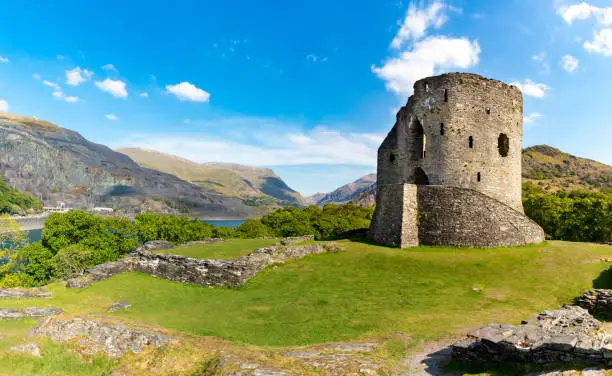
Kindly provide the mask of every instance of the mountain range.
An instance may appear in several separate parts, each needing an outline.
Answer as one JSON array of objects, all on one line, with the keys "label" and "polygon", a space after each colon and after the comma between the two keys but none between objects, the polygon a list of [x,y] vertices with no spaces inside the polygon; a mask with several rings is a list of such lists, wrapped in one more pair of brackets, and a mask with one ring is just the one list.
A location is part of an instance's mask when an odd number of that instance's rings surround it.
[{"label": "mountain range", "polygon": [[142,167],[156,170],[170,174],[196,185],[206,190],[214,191],[221,195],[241,199],[245,204],[254,208],[257,213],[262,214],[276,208],[284,206],[303,206],[305,202],[304,198],[297,192],[292,189],[277,175],[270,169],[236,164],[222,163],[198,163],[179,157],[157,151],[138,148],[124,148],[115,150],[128,156]]},{"label": "mountain range", "polygon": [[127,212],[145,210],[174,213],[179,212],[191,212],[199,216],[228,218],[254,216],[255,210],[236,197],[230,197],[188,182],[170,174],[142,167],[126,155],[116,152],[105,146],[88,141],[78,133],[36,118],[0,113],[0,174],[8,185],[22,192],[27,192],[48,205],[54,205],[61,200],[71,207],[83,208],[98,206],[110,206]]}]

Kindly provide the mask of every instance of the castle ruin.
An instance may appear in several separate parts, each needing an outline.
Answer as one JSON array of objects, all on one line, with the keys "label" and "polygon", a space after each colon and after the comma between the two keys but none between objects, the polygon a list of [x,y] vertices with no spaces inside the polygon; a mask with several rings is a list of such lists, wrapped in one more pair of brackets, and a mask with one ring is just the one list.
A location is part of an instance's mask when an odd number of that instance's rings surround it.
[{"label": "castle ruin", "polygon": [[377,166],[377,204],[369,235],[374,242],[402,248],[419,245],[440,245],[482,247],[513,246],[543,242],[544,234],[540,227],[524,215],[521,198],[521,164],[523,105],[522,94],[519,88],[473,74],[453,73],[423,79],[414,83],[414,93],[398,113],[396,123],[379,148]]}]

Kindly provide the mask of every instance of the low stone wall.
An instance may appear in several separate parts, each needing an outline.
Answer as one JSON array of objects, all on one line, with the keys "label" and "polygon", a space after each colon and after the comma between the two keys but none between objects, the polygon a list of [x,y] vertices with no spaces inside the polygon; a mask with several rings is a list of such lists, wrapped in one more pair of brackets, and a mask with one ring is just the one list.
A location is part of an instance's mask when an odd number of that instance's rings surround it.
[{"label": "low stone wall", "polygon": [[28,307],[26,308],[0,308],[0,320],[12,320],[28,318],[39,318],[61,314],[63,312],[62,309],[56,308],[42,308]]},{"label": "low stone wall", "polygon": [[213,287],[220,286],[240,286],[268,265],[292,259],[300,258],[310,254],[317,254],[337,251],[338,247],[334,243],[324,244],[293,245],[302,242],[312,240],[314,237],[284,238],[280,244],[259,248],[247,255],[233,261],[227,260],[216,260],[196,259],[183,256],[168,254],[156,254],[148,251],[168,248],[160,248],[168,245],[158,242],[145,244],[124,258],[114,262],[98,265],[88,270],[85,275],[74,278],[67,281],[67,288],[83,288],[93,283],[121,273],[135,271],[170,280]]},{"label": "low stone wall", "polygon": [[35,288],[29,288],[18,287],[12,288],[0,289],[0,299],[16,299],[39,298],[51,298],[52,294],[39,287]]},{"label": "low stone wall", "polygon": [[583,308],[588,310],[592,314],[600,314],[612,316],[612,290],[606,289],[596,289],[587,291],[578,299],[578,305]]},{"label": "low stone wall", "polygon": [[612,335],[602,332],[600,322],[593,318],[585,309],[575,306],[565,306],[558,310],[545,311],[533,319],[524,321],[521,325],[509,325],[491,324],[469,333],[468,337],[452,345],[452,355],[455,360],[485,366],[489,366],[494,363],[503,363],[544,365],[562,363],[578,363],[596,365],[612,365]]}]

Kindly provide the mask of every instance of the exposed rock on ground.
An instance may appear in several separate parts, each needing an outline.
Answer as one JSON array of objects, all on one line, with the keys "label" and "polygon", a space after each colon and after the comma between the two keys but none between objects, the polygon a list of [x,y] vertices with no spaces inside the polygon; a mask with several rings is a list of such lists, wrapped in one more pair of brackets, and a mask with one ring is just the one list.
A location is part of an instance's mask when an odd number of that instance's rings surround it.
[{"label": "exposed rock on ground", "polygon": [[26,344],[15,346],[9,349],[8,352],[11,353],[18,353],[27,354],[36,357],[40,357],[41,353],[40,349],[37,344],[33,343],[26,343]]},{"label": "exposed rock on ground", "polygon": [[22,319],[27,318],[38,318],[57,315],[63,313],[62,309],[56,308],[42,308],[28,307],[26,308],[0,308],[0,320]]},{"label": "exposed rock on ground", "polygon": [[165,255],[151,253],[150,250],[168,249],[168,244],[164,242],[147,243],[131,253],[125,258],[109,263],[98,265],[88,270],[85,275],[68,280],[67,287],[72,288],[83,288],[96,282],[124,272],[137,271],[170,280],[207,286],[240,286],[268,265],[302,257],[311,254],[319,254],[327,252],[337,252],[339,248],[336,243],[295,245],[296,243],[313,240],[312,236],[303,237],[283,239],[280,244],[256,249],[249,254],[233,261],[227,260],[204,260],[169,254]]},{"label": "exposed rock on ground", "polygon": [[110,312],[126,309],[131,307],[131,304],[127,302],[120,302],[115,304],[114,304],[108,308],[109,313]]},{"label": "exposed rock on ground", "polygon": [[520,326],[492,324],[470,332],[466,338],[452,345],[452,355],[455,360],[469,363],[483,365],[490,365],[494,363],[506,363],[543,365],[572,362],[599,365],[612,364],[612,335],[600,331],[600,322],[592,317],[585,309],[575,306],[565,306],[558,310],[544,311],[535,318],[525,321]]},{"label": "exposed rock on ground", "polygon": [[612,290],[601,289],[587,290],[578,301],[578,305],[586,309],[593,314],[597,314],[612,315]]},{"label": "exposed rock on ground", "polygon": [[26,288],[18,287],[16,288],[12,288],[0,289],[0,299],[15,299],[38,298],[51,298],[52,294],[39,287],[33,288]]},{"label": "exposed rock on ground", "polygon": [[85,354],[94,354],[100,351],[106,352],[111,357],[119,357],[128,352],[139,353],[146,346],[153,346],[157,347],[168,344],[172,338],[166,335],[141,329],[128,328],[122,325],[78,318],[71,319],[46,319],[29,334],[32,335],[42,335],[60,343],[75,340]]}]

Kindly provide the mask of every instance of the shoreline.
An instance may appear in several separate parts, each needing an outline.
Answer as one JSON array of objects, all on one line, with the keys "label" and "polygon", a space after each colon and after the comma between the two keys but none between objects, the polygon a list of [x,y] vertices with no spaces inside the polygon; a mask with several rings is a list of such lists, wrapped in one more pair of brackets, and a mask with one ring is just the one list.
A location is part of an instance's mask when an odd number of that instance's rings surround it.
[{"label": "shoreline", "polygon": [[15,219],[20,226],[23,231],[39,230],[44,228],[44,224],[48,216],[49,215],[44,216],[28,217],[16,217]]}]

